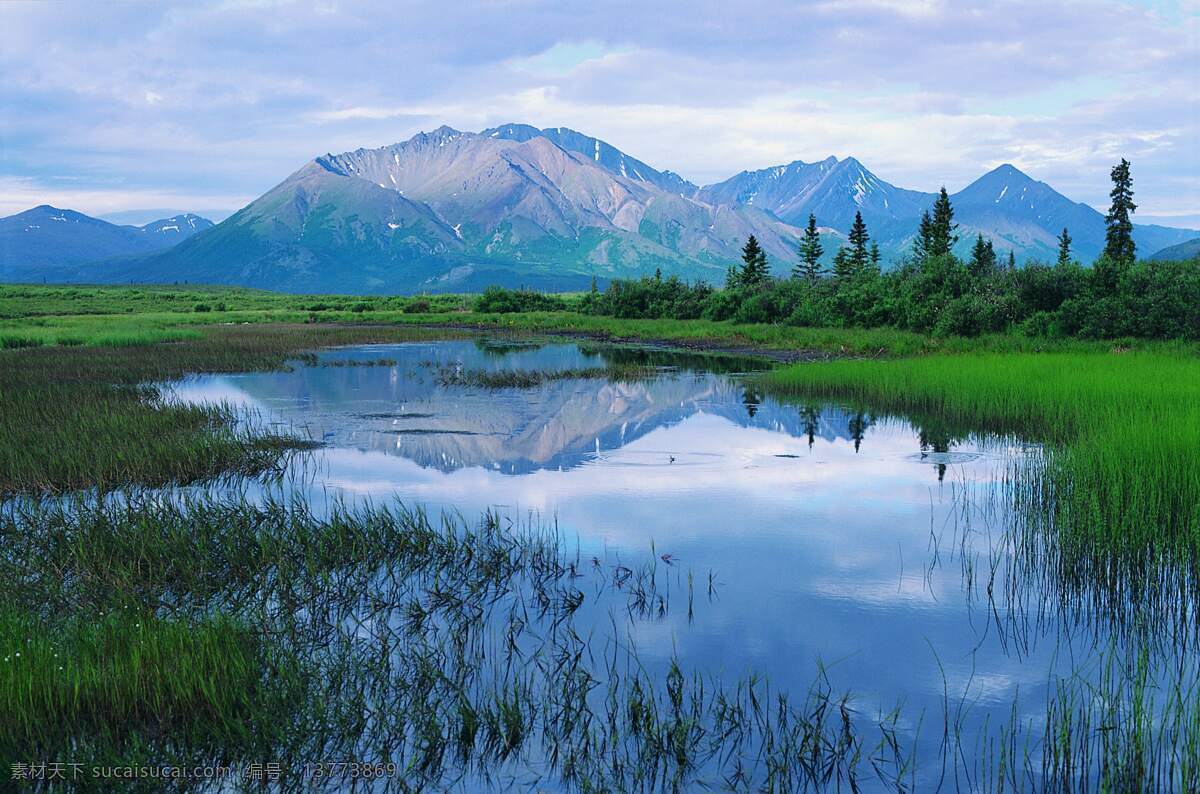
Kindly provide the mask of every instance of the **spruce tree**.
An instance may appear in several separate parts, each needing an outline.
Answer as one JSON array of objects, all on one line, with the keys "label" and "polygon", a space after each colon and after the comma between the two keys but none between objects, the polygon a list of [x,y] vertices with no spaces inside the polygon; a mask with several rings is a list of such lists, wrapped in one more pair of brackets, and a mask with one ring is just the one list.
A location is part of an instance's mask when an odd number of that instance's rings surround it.
[{"label": "spruce tree", "polygon": [[1015,262],[1015,257],[1014,253],[1011,249],[1008,256],[1007,267],[1008,271],[1015,271],[1016,267]]},{"label": "spruce tree", "polygon": [[730,265],[727,269],[725,285],[725,289],[735,289],[739,287],[739,281],[740,281],[738,268],[734,265]]},{"label": "spruce tree", "polygon": [[740,276],[740,281],[743,286],[755,286],[764,283],[767,279],[769,272],[766,255],[754,235],[750,235],[742,251],[743,264]]},{"label": "spruce tree", "polygon": [[1064,266],[1069,264],[1071,260],[1071,255],[1070,248],[1072,241],[1067,228],[1064,227],[1060,236],[1058,239],[1059,243],[1059,250],[1057,262],[1059,266]]},{"label": "spruce tree", "polygon": [[817,229],[815,215],[810,213],[809,219],[800,246],[801,263],[799,263],[794,271],[794,275],[803,277],[812,282],[818,281],[823,272],[819,261],[824,251]]},{"label": "spruce tree", "polygon": [[867,247],[869,236],[867,229],[860,212],[856,212],[855,219],[848,236],[851,247],[849,256],[852,268],[857,272],[862,271],[866,266],[869,260],[869,255]]},{"label": "spruce tree", "polygon": [[950,254],[959,237],[954,233],[958,225],[953,223],[954,212],[944,185],[934,203],[932,218],[929,225],[928,240],[926,244],[926,252],[928,256],[941,256]]},{"label": "spruce tree", "polygon": [[877,274],[881,268],[880,264],[881,260],[881,254],[877,242],[872,241],[870,248],[869,257],[872,268]]},{"label": "spruce tree", "polygon": [[918,233],[914,243],[914,249],[913,253],[915,260],[920,261],[926,259],[930,254],[930,247],[932,243],[932,220],[928,211],[924,211],[918,227]]},{"label": "spruce tree", "polygon": [[1116,263],[1131,264],[1135,259],[1136,251],[1134,242],[1132,238],[1133,226],[1130,216],[1137,209],[1133,201],[1132,179],[1129,162],[1122,157],[1122,161],[1111,169],[1113,187],[1110,193],[1112,203],[1106,218],[1106,240],[1105,255]]},{"label": "spruce tree", "polygon": [[834,276],[839,281],[847,281],[853,274],[855,269],[852,260],[851,254],[843,247],[839,247],[834,259]]},{"label": "spruce tree", "polygon": [[978,234],[971,253],[970,268],[972,274],[978,277],[985,276],[994,271],[997,263],[994,248],[992,242],[983,238],[982,234]]}]

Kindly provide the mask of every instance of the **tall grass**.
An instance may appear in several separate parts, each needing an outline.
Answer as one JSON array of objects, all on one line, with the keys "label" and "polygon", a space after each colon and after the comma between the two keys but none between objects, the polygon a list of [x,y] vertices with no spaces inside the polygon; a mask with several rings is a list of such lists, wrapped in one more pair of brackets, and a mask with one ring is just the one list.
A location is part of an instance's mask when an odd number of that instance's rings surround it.
[{"label": "tall grass", "polygon": [[196,757],[259,745],[265,734],[254,723],[268,713],[281,722],[287,718],[289,693],[282,687],[287,678],[281,671],[291,660],[272,657],[271,645],[246,626],[221,616],[195,621],[181,621],[122,606],[60,618],[38,617],[6,605],[0,616],[0,759],[30,763],[45,759],[116,763],[133,749],[132,737],[160,737],[164,754]]},{"label": "tall grass", "polygon": [[[906,749],[895,743],[895,714],[864,719],[820,677],[808,693],[794,698],[755,678],[726,684],[673,663],[660,673],[642,661],[625,637],[632,623],[666,616],[672,571],[651,561],[632,568],[612,557],[585,562],[569,554],[553,528],[513,526],[487,514],[478,523],[385,505],[355,507],[335,504],[323,518],[297,497],[280,494],[259,502],[209,494],[126,492],[100,500],[11,501],[0,512],[0,575],[12,584],[8,617],[0,622],[0,649],[33,648],[18,667],[0,667],[0,731],[31,757],[50,757],[82,742],[96,756],[159,760],[204,752],[229,765],[269,757],[297,767],[314,758],[361,758],[393,763],[402,771],[399,788],[483,787],[491,779],[560,780],[570,789],[679,791],[730,781],[782,791],[905,773]],[[608,621],[612,634],[595,634]]]},{"label": "tall grass", "polygon": [[[1194,664],[1101,652],[1079,676],[1049,681],[1045,715],[1015,712],[1007,723],[967,729],[965,711],[948,700],[943,714],[865,711],[851,694],[836,692],[819,666],[808,691],[784,691],[755,676],[730,681],[696,671],[682,658],[651,664],[631,640],[639,622],[663,620],[684,577],[655,559],[579,558],[552,527],[512,525],[489,513],[475,522],[387,504],[352,507],[337,503],[319,513],[295,495],[276,491],[257,501],[209,492],[120,492],[103,499],[15,500],[0,508],[0,575],[10,586],[0,625],[3,654],[22,653],[19,667],[0,663],[0,737],[24,756],[110,758],[149,763],[201,757],[236,766],[269,757],[294,770],[313,758],[354,758],[395,765],[395,790],[474,790],[543,784],[579,791],[803,790],[924,790],[942,786],[974,790],[1189,790],[1200,783],[1195,753],[1200,741]],[[934,757],[914,753],[922,730],[941,750]],[[310,787],[337,790],[351,782],[337,777]],[[687,610],[705,608],[688,587]]]},{"label": "tall grass", "polygon": [[197,338],[174,342],[120,347],[34,347],[0,352],[0,495],[17,492],[54,492],[91,488],[105,489],[130,484],[156,485],[193,482],[223,474],[254,474],[276,469],[287,450],[307,447],[306,440],[256,431],[252,426],[235,426],[233,412],[221,406],[199,407],[164,403],[154,383],[179,378],[194,371],[227,372],[284,367],[288,358],[316,347],[357,342],[414,340],[447,335],[418,328],[288,326],[212,328]]},{"label": "tall grass", "polygon": [[782,368],[762,375],[763,385],[783,395],[828,397],[868,403],[875,408],[963,423],[973,427],[1044,441],[1048,450],[1044,460],[1015,473],[1015,493],[1026,521],[1054,534],[1066,565],[1088,566],[1091,575],[1136,586],[1140,573],[1160,564],[1200,566],[1200,397],[1200,358],[1180,354],[1114,351],[1108,354],[972,355],[942,356],[885,361],[838,361]]}]

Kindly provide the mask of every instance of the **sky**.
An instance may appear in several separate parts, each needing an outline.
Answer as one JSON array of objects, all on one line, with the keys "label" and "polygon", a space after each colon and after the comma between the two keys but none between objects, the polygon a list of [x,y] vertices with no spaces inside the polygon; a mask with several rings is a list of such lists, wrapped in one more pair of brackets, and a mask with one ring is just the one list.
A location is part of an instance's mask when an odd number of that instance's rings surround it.
[{"label": "sky", "polygon": [[45,203],[129,222],[153,219],[155,209],[188,210],[219,217],[251,201],[319,154],[392,144],[443,124],[469,131],[509,122],[572,127],[701,185],[784,162],[854,156],[886,182],[915,190],[958,189],[1006,161],[1078,201],[1106,208],[1110,167],[1123,156],[1132,161],[1139,221],[1200,228],[1200,0],[1083,2],[1031,0],[967,4],[926,0],[615,2],[288,2],[272,0],[166,3],[24,2],[0,2],[0,216]]}]

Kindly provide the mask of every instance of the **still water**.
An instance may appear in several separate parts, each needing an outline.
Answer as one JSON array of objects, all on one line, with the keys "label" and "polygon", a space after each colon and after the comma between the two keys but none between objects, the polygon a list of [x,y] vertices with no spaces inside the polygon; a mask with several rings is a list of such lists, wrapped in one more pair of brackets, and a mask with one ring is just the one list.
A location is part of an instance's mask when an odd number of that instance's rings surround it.
[{"label": "still water", "polygon": [[[323,444],[303,460],[308,498],[402,502],[473,517],[492,509],[523,523],[556,526],[571,552],[583,560],[655,565],[674,594],[672,609],[624,625],[592,612],[595,632],[627,632],[644,664],[662,669],[674,658],[690,669],[731,681],[756,673],[777,690],[805,693],[822,668],[834,693],[850,692],[856,719],[869,723],[900,705],[902,738],[928,763],[917,778],[918,788],[945,778],[940,760],[947,712],[966,730],[1016,719],[1041,725],[1053,676],[1086,671],[1089,655],[1110,641],[1095,629],[1070,632],[1053,617],[1015,614],[1038,595],[1011,604],[1000,586],[987,593],[991,571],[1002,570],[1008,553],[1002,481],[1014,463],[1041,454],[1036,445],[988,437],[945,438],[895,417],[877,416],[834,404],[786,404],[754,392],[739,374],[753,363],[562,343],[459,341],[337,348],[287,371],[195,377],[171,386],[179,400],[233,403]],[[601,378],[550,379],[530,389],[444,385],[444,372],[577,369],[631,361],[655,364],[655,376],[620,383]],[[689,571],[697,592],[695,609],[679,608]]]}]

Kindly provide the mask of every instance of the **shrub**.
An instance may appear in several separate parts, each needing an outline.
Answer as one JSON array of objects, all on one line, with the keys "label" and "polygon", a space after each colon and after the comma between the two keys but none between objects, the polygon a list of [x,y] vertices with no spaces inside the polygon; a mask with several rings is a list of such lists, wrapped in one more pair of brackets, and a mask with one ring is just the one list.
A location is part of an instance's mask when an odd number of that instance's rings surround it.
[{"label": "shrub", "polygon": [[498,286],[489,287],[475,300],[475,311],[483,313],[504,313],[565,310],[566,305],[561,297],[526,289],[510,290]]},{"label": "shrub", "polygon": [[417,298],[409,301],[404,305],[402,311],[407,314],[429,313],[431,307],[429,301],[421,298]]}]

